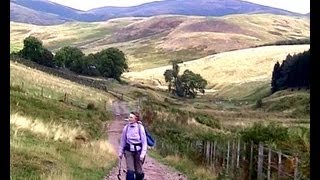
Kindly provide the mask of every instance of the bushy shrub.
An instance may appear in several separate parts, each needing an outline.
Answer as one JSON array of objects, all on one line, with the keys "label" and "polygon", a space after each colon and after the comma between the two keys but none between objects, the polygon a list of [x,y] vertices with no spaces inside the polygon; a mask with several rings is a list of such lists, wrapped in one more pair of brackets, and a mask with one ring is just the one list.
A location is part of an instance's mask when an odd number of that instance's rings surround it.
[{"label": "bushy shrub", "polygon": [[197,119],[195,120],[202,124],[206,125],[213,128],[219,128],[219,129],[221,128],[221,124],[220,124],[219,120],[215,119],[212,117],[210,117],[205,115],[202,115],[198,116],[194,119]]},{"label": "bushy shrub", "polygon": [[92,110],[96,109],[95,108],[95,107],[94,103],[90,103],[87,105],[87,109]]},{"label": "bushy shrub", "polygon": [[264,125],[260,123],[256,123],[251,127],[246,129],[240,132],[241,136],[241,137],[245,142],[249,142],[252,141],[257,144],[260,142],[267,143],[282,141],[288,139],[287,127],[283,127],[274,123],[271,123],[267,125]]}]

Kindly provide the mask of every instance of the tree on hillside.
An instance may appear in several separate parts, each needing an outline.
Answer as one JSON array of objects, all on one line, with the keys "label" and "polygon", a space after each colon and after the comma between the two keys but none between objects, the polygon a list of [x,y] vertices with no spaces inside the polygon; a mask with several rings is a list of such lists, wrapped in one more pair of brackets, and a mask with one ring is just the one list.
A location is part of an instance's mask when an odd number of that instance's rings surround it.
[{"label": "tree on hillside", "polygon": [[169,69],[167,69],[164,74],[165,78],[165,82],[168,83],[168,91],[171,92],[172,88],[172,87],[174,84],[172,80],[173,80],[173,70]]},{"label": "tree on hillside", "polygon": [[84,59],[84,54],[81,50],[76,47],[64,46],[66,47],[64,47],[57,51],[54,57],[55,64],[60,67],[68,68],[69,69],[77,72],[81,72],[83,57]]},{"label": "tree on hillside", "polygon": [[28,36],[30,37],[25,38],[23,42],[24,45],[22,50],[20,54],[21,54],[23,58],[29,59],[33,61],[37,61],[40,57],[42,52],[42,41],[38,40],[37,38],[33,36]]},{"label": "tree on hillside", "polygon": [[280,78],[280,65],[278,61],[274,66],[273,72],[272,74],[271,89],[272,93],[276,92],[277,91],[279,87],[278,88],[277,82],[276,80]]},{"label": "tree on hillside", "polygon": [[181,82],[183,83],[184,91],[185,96],[193,97],[194,98],[197,93],[196,91],[203,93],[205,92],[204,89],[206,87],[207,83],[208,82],[199,75],[201,74],[196,74],[189,70],[185,70],[182,76],[181,77]]},{"label": "tree on hillside", "polygon": [[54,65],[52,52],[42,46],[42,41],[33,36],[28,36],[30,37],[25,38],[23,42],[24,43],[24,47],[23,48],[18,54],[19,55],[26,59],[30,59],[30,60],[49,67],[53,67]]},{"label": "tree on hillside", "polygon": [[116,48],[109,48],[104,50],[103,50],[95,54],[95,56],[97,63],[97,67],[101,75],[105,77],[113,78],[120,81],[120,77],[124,71],[128,69],[127,61],[124,53],[120,50]]},{"label": "tree on hillside", "polygon": [[189,70],[185,70],[183,74],[180,77],[179,72],[180,68],[177,61],[172,61],[172,69],[167,69],[164,73],[165,80],[168,84],[168,91],[181,97],[188,97],[195,98],[197,91],[202,92],[200,93],[205,93],[204,89],[207,84],[207,81],[200,76],[200,74],[196,74]]}]

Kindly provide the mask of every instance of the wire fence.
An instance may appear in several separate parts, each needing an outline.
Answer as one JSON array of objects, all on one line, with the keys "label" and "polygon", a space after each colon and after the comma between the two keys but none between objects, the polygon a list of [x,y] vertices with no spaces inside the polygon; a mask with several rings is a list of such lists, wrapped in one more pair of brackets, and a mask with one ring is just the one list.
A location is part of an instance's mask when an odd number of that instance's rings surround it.
[{"label": "wire fence", "polygon": [[69,93],[55,93],[47,92],[47,89],[41,86],[37,86],[33,85],[32,87],[26,87],[25,82],[21,81],[20,83],[10,83],[10,88],[14,90],[22,92],[26,94],[28,94],[34,97],[46,98],[59,101],[62,102],[68,103],[82,108],[87,108],[87,107],[90,102],[84,102],[84,100],[80,100],[79,98],[75,98]]},{"label": "wire fence", "polygon": [[222,172],[223,169],[232,179],[256,179],[260,180],[265,179],[291,179],[295,180],[302,179],[309,179],[308,177],[302,174],[301,167],[302,162],[298,156],[284,154],[279,150],[272,149],[262,143],[258,144],[244,142],[239,139],[224,141],[202,141],[198,140],[196,141],[186,142],[184,147],[177,147],[170,143],[157,139],[157,144],[156,148],[163,155],[175,154],[180,155],[188,155],[192,157],[198,156],[205,165],[210,166],[214,166],[214,169],[218,172]]}]

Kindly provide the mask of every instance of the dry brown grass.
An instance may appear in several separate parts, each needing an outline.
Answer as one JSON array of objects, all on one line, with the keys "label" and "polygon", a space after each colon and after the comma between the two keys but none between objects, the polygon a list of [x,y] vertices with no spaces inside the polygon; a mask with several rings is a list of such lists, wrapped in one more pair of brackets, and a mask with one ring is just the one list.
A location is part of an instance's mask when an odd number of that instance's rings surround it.
[{"label": "dry brown grass", "polygon": [[[283,46],[272,46],[252,48],[221,53],[196,60],[187,62],[180,64],[180,73],[187,69],[199,74],[208,81],[208,86],[211,87],[220,89],[224,86],[232,84],[238,84],[256,81],[264,81],[272,78],[271,77],[274,65],[277,61],[282,62],[290,52],[291,55],[305,51],[309,49],[311,45],[285,45]],[[125,73],[123,77],[136,81],[145,81],[149,80],[160,81],[163,86],[165,83],[163,74],[166,69],[171,69],[170,65],[162,67],[150,69],[139,72],[133,72]]]},{"label": "dry brown grass", "polygon": [[[49,173],[41,175],[41,179],[74,179],[74,174],[70,171],[70,167],[64,167],[63,162],[66,160],[61,155],[59,151],[55,148],[44,146],[38,146],[35,144],[26,146],[21,140],[21,136],[23,136],[26,131],[30,132],[34,134],[38,137],[44,138],[47,141],[53,140],[54,141],[61,141],[75,143],[75,137],[79,135],[87,135],[81,128],[72,128],[65,124],[45,123],[39,119],[35,119],[17,114],[12,114],[10,117],[10,127],[14,134],[10,138],[10,147],[16,150],[21,150],[25,152],[45,154],[46,155],[50,154],[57,160],[56,164],[59,164],[59,168],[52,169]],[[68,149],[73,152],[67,157],[68,161],[74,160],[78,162],[78,166],[85,169],[92,169],[110,167],[112,163],[116,160],[116,151],[113,147],[108,141],[101,139],[82,143],[77,146],[76,149]]]},{"label": "dry brown grass", "polygon": [[[252,15],[234,15],[215,18],[211,17],[183,16],[160,16],[148,18],[134,23],[121,29],[124,34],[118,33],[113,35],[113,38],[126,39],[129,41],[110,44],[101,42],[89,44],[85,46],[87,52],[93,51],[95,52],[108,47],[114,46],[119,48],[127,54],[130,67],[133,71],[141,70],[156,66],[165,65],[170,60],[170,56],[174,51],[185,50],[185,57],[178,57],[184,59],[189,58],[196,55],[201,57],[216,52],[222,52],[235,49],[241,49],[256,45],[295,38],[306,38],[310,37],[309,21],[302,19],[292,17],[267,14],[256,14]],[[158,34],[158,36],[148,37],[153,34]],[[159,32],[166,32],[160,36]]]},{"label": "dry brown grass", "polygon": [[[87,133],[79,127],[77,128],[72,128],[65,124],[57,124],[53,122],[49,123],[45,123],[41,120],[28,117],[17,114],[10,115],[10,123],[11,127],[14,132],[14,136],[13,139],[18,138],[19,134],[25,131],[29,131],[35,134],[40,135],[48,139],[52,139],[55,141],[59,140],[64,141],[74,142],[77,135],[81,135],[86,136]],[[96,140],[85,143],[80,150],[81,153],[86,154],[90,153],[92,155],[97,155],[105,153],[116,155],[116,152],[113,147],[108,141],[100,139],[101,140]],[[17,144],[10,144],[14,146],[20,146]]]},{"label": "dry brown grass", "polygon": [[23,48],[23,39],[31,35],[36,37],[42,41],[45,47],[54,48],[60,48],[67,45],[75,45],[93,41],[98,40],[101,38],[107,37],[116,29],[136,21],[135,18],[122,18],[120,19],[116,19],[103,22],[94,22],[90,23],[84,22],[70,22],[63,24],[59,25],[45,26],[41,26],[26,24],[22,23],[10,22],[10,44],[13,44],[17,47]]},{"label": "dry brown grass", "polygon": [[56,141],[58,140],[62,140],[72,142],[74,141],[77,135],[81,135],[86,136],[86,132],[80,128],[71,128],[67,125],[57,124],[53,122],[47,124],[45,123],[41,120],[28,117],[22,116],[18,114],[11,114],[10,117],[10,124],[14,126],[13,127],[16,137],[18,135],[20,131],[23,132],[24,130],[28,130],[34,133],[43,135],[45,137],[49,139],[52,139]]},{"label": "dry brown grass", "polygon": [[[310,37],[310,20],[306,18],[294,17],[287,16],[281,15],[263,14],[257,15],[248,15],[242,14],[244,15],[235,15],[225,16],[225,20],[232,23],[239,25],[245,29],[253,32],[257,32],[258,37],[260,37],[260,40],[276,41],[281,40],[278,38],[302,37],[300,38],[306,37]],[[277,32],[281,35],[276,35],[271,32]]]},{"label": "dry brown grass", "polygon": [[[304,38],[310,37],[310,22],[306,19],[292,17],[279,15],[263,14],[254,14],[252,15],[230,15],[217,18],[207,17],[197,17],[189,18],[182,23],[167,36],[167,40],[157,46],[160,48],[169,49],[184,49],[194,47],[199,47],[205,45],[205,51],[214,50],[220,52],[233,49],[249,47],[251,45],[255,45],[282,40],[299,37]],[[279,35],[275,34],[279,33]]]}]

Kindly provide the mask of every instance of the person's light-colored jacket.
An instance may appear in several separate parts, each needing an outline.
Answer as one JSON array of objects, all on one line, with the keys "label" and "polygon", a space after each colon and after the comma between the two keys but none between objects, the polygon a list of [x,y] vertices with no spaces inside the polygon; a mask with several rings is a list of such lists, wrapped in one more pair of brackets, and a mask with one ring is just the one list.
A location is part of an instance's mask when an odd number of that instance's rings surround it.
[{"label": "person's light-colored jacket", "polygon": [[[135,144],[142,143],[141,150],[139,146],[137,148],[138,151],[142,150],[141,151],[140,157],[142,158],[146,155],[147,149],[147,143],[145,131],[144,127],[139,123],[135,123],[131,124],[129,123],[123,128],[120,143],[119,152],[119,156],[122,156],[123,154],[124,148],[126,144],[126,143],[131,144]],[[140,127],[140,131],[139,129]]]}]

